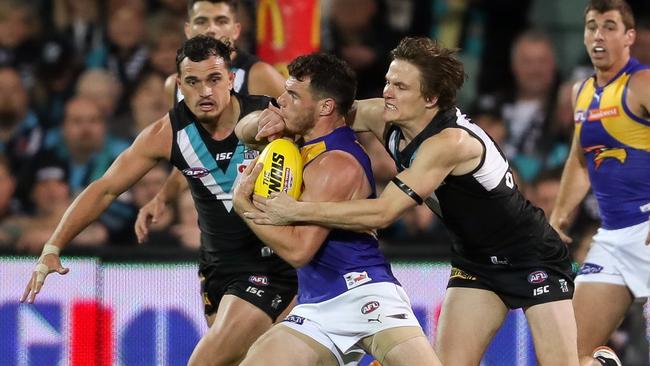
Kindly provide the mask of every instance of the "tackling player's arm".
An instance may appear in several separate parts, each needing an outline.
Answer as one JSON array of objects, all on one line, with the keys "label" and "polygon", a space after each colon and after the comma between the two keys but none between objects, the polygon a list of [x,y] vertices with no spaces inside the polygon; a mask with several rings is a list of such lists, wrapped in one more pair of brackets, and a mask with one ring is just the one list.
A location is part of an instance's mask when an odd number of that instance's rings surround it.
[{"label": "tackling player's arm", "polygon": [[[303,172],[304,190],[300,199],[307,202],[342,201],[368,196],[371,192],[370,185],[360,164],[349,154],[338,151],[331,151],[323,154],[308,165]],[[324,241],[331,230],[321,226],[308,225],[290,226],[271,226],[257,225],[253,221],[244,219],[259,238],[296,269],[309,263]],[[252,169],[250,165],[241,183],[237,188],[235,195],[235,207],[238,213],[256,210],[250,199],[256,175],[251,173]],[[260,172],[261,163],[254,170]]]},{"label": "tackling player's arm", "polygon": [[346,123],[356,132],[372,132],[379,141],[383,142],[384,132],[386,123],[383,119],[383,114],[385,103],[383,98],[374,98],[370,99],[359,100],[355,101],[350,111],[346,117]]},{"label": "tackling player's arm", "polygon": [[235,127],[235,133],[239,140],[247,145],[255,148],[259,148],[265,146],[269,142],[280,137],[284,136],[286,125],[281,110],[270,102],[268,107],[261,111],[254,111],[248,114],[238,121]]},{"label": "tackling player's arm", "polygon": [[296,202],[283,193],[266,200],[255,197],[255,204],[265,213],[253,212],[245,212],[244,216],[260,224],[275,224],[287,222],[306,222],[336,228],[363,231],[367,231],[388,226],[408,209],[416,205],[433,193],[449,173],[457,175],[468,173],[480,164],[483,148],[480,142],[461,129],[446,129],[422,143],[411,167],[397,175],[398,181],[392,181],[377,199],[367,199],[333,203],[311,202]]},{"label": "tackling player's arm", "polygon": [[[582,201],[589,190],[590,186],[587,169],[580,141],[580,135],[577,128],[572,140],[571,149],[564,168],[561,179],[560,188],[556,200],[555,206],[550,217],[549,222],[558,233],[564,242],[570,243],[573,240],[564,232],[569,224],[569,216],[578,204]],[[574,84],[572,95],[572,103],[575,110],[575,105],[581,82]]]},{"label": "tackling player's arm", "polygon": [[28,299],[31,304],[40,289],[47,274],[56,271],[63,275],[68,271],[61,266],[58,254],[61,249],[86,227],[98,218],[105,209],[121,194],[133,185],[161,159],[169,157],[172,139],[171,128],[168,117],[164,117],[141,132],[131,146],[121,153],[102,177],[92,183],[79,194],[66,211],[54,232],[45,244],[42,254],[20,301]]},{"label": "tackling player's arm", "polygon": [[249,83],[249,95],[265,95],[277,98],[284,92],[285,79],[274,67],[267,63],[263,62],[257,62],[250,68]]}]

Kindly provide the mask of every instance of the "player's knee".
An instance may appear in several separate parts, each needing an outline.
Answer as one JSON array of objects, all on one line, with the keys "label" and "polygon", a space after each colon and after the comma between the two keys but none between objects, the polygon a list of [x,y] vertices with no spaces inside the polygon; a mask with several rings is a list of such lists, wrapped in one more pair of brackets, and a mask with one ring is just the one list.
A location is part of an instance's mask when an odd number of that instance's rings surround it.
[{"label": "player's knee", "polygon": [[188,366],[234,366],[239,364],[246,354],[247,347],[241,343],[228,342],[225,338],[224,333],[213,334],[207,333],[196,347],[188,363]]}]

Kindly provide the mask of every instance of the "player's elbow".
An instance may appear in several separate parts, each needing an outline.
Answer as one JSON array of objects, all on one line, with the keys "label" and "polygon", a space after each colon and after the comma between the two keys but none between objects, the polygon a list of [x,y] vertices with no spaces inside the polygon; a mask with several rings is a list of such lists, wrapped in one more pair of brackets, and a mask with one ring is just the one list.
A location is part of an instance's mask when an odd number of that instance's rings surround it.
[{"label": "player's elbow", "polygon": [[293,267],[297,269],[303,267],[308,264],[311,260],[313,256],[307,253],[303,250],[295,250],[288,255],[284,256],[285,261]]}]

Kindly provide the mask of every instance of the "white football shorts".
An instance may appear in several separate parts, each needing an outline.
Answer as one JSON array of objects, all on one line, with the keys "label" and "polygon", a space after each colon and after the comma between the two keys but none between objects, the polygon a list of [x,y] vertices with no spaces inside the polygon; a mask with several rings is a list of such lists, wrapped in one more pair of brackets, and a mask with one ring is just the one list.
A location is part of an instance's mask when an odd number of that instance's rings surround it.
[{"label": "white football shorts", "polygon": [[645,244],[650,225],[647,221],[636,225],[614,230],[598,229],[584,263],[579,272],[575,282],[597,282],[623,285],[629,288],[636,299],[650,296],[650,247]]},{"label": "white football shorts", "polygon": [[343,360],[350,359],[350,355],[364,352],[357,344],[361,339],[387,329],[401,327],[421,327],[412,310],[409,298],[401,287],[393,283],[382,282],[362,286],[350,290],[336,297],[320,303],[299,304],[293,308],[282,324],[310,337],[330,350],[342,365],[354,364]]}]

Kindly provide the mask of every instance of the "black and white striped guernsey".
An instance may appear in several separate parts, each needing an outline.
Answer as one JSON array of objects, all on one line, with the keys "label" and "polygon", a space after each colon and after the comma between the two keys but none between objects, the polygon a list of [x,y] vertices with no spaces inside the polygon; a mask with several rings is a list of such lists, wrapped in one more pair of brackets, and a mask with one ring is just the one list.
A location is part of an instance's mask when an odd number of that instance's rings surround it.
[{"label": "black and white striped guernsey", "polygon": [[386,148],[396,162],[398,171],[408,168],[417,155],[418,149],[422,142],[448,128],[460,128],[466,131],[483,145],[483,154],[479,165],[471,172],[458,176],[448,175],[431,196],[425,199],[426,204],[442,219],[454,238],[453,250],[455,254],[470,258],[477,257],[511,255],[514,250],[524,256],[527,248],[535,248],[535,254],[556,252],[561,244],[557,235],[546,221],[542,210],[533,206],[521,193],[515,183],[508,162],[494,141],[478,126],[473,123],[457,109],[453,109],[439,112],[424,130],[417,135],[403,150],[399,150],[400,140],[404,139],[401,129],[395,125],[390,125],[386,133]]}]

